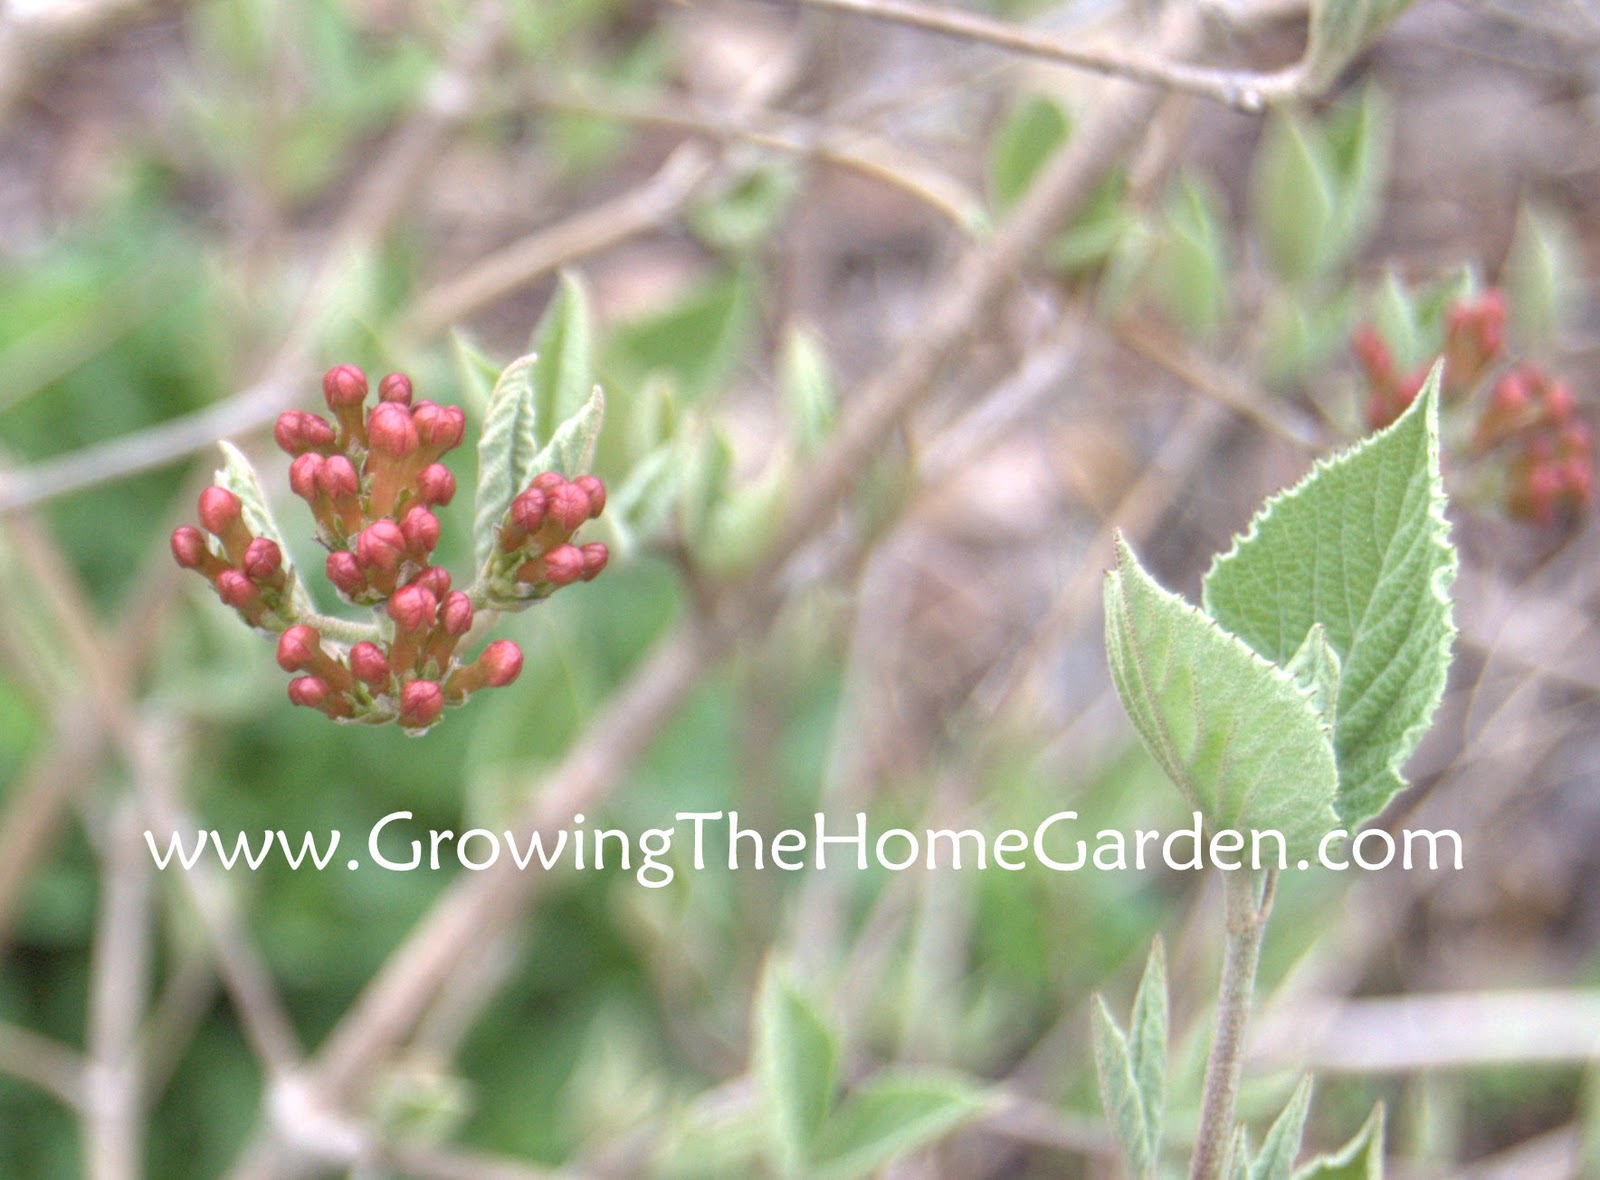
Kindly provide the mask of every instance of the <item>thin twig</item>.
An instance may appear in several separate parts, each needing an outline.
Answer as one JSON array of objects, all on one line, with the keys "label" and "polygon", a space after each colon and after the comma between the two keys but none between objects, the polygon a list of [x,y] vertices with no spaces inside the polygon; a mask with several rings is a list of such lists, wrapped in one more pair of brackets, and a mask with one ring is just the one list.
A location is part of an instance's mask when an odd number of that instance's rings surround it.
[{"label": "thin twig", "polygon": [[846,13],[960,39],[1019,54],[1208,98],[1248,113],[1259,113],[1267,107],[1302,97],[1305,71],[1298,65],[1270,73],[1200,67],[1180,60],[1123,53],[1073,44],[1051,34],[962,10],[948,9],[907,0],[777,0],[791,5]]},{"label": "thin twig", "polygon": [[29,1083],[54,1097],[71,1109],[82,1110],[87,1104],[87,1062],[76,1051],[45,1036],[12,1024],[0,1022],[0,1072]]},{"label": "thin twig", "polygon": [[143,859],[137,810],[124,801],[109,816],[101,861],[101,899],[91,956],[90,972],[88,1100],[84,1112],[88,1176],[93,1180],[135,1180],[142,1175],[142,1099],[137,1036],[149,986],[151,917],[149,864]]}]

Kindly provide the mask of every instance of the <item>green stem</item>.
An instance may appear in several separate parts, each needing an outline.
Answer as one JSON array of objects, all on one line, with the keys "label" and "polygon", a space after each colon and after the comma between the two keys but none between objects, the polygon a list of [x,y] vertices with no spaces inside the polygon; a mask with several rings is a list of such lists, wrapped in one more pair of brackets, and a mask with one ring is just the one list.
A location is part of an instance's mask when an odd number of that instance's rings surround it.
[{"label": "green stem", "polygon": [[301,611],[296,621],[314,627],[322,637],[337,643],[352,644],[363,641],[379,642],[383,637],[382,627],[376,622],[366,623],[321,614],[313,611]]},{"label": "green stem", "polygon": [[1198,1136],[1189,1175],[1191,1180],[1220,1180],[1232,1142],[1246,1028],[1250,1014],[1265,925],[1271,909],[1277,879],[1274,869],[1262,875],[1239,870],[1223,873],[1226,932],[1227,938],[1213,1043],[1207,1065]]}]

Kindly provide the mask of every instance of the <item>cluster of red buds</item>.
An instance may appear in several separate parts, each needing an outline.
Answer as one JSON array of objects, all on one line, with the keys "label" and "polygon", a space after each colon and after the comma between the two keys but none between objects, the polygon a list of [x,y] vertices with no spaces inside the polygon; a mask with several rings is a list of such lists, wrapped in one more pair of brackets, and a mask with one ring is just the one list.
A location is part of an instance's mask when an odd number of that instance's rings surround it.
[{"label": "cluster of red buds", "polygon": [[418,734],[481,688],[509,685],[522,670],[522,652],[511,640],[493,641],[472,661],[457,654],[479,617],[495,609],[518,609],[572,582],[593,579],[608,563],[604,544],[573,545],[571,535],[605,507],[605,486],[591,474],[570,482],[558,472],[543,472],[513,501],[497,527],[497,550],[470,591],[453,589],[450,572],[432,561],[442,528],[434,509],[451,503],[457,483],[442,459],[464,439],[465,419],[460,408],[413,398],[412,384],[404,374],[390,374],[379,382],[377,403],[367,408],[368,379],[358,367],[342,364],[324,375],[323,393],[334,420],[296,409],[279,416],[273,435],[290,458],[289,486],[311,509],[319,542],[328,550],[324,571],[344,602],[374,608],[371,636],[345,644],[328,633],[360,634],[361,627],[312,615],[295,602],[292,571],[276,541],[251,534],[239,496],[220,485],[206,488],[199,500],[200,528],[180,526],[171,538],[178,564],[204,574],[222,599],[252,625],[279,635],[277,662],[290,674],[289,700],[339,720],[369,723],[395,722]]},{"label": "cluster of red buds", "polygon": [[[1576,401],[1569,386],[1533,362],[1521,361],[1488,381],[1505,359],[1507,308],[1503,294],[1491,288],[1474,297],[1457,301],[1446,313],[1441,397],[1445,407],[1460,406],[1477,418],[1472,430],[1472,450],[1480,456],[1491,456],[1503,464],[1504,506],[1513,515],[1545,525],[1586,510],[1591,498],[1594,463],[1590,428],[1576,415]],[[1352,348],[1367,380],[1366,418],[1373,430],[1393,422],[1414,400],[1427,376],[1426,367],[1402,374],[1395,366],[1389,347],[1373,327],[1362,324],[1353,335]]]}]

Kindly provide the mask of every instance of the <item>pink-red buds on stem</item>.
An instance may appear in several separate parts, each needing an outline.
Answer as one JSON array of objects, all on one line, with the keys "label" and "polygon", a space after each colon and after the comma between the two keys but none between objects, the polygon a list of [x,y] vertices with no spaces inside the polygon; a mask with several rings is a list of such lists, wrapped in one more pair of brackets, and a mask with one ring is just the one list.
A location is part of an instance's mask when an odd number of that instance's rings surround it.
[{"label": "pink-red buds on stem", "polygon": [[406,375],[391,372],[378,382],[376,401],[368,405],[369,379],[356,365],[338,365],[323,376],[323,395],[334,421],[304,410],[288,409],[274,422],[273,439],[289,457],[290,489],[310,507],[326,552],[325,575],[348,603],[383,608],[378,624],[360,625],[314,615],[295,594],[295,572],[276,537],[254,537],[246,519],[259,519],[228,487],[210,487],[197,505],[201,528],[185,525],[172,532],[171,547],[177,564],[205,575],[221,599],[254,626],[278,633],[277,663],[294,677],[287,688],[291,702],[340,720],[364,723],[398,722],[410,734],[422,733],[439,719],[446,704],[459,705],[478,689],[507,686],[521,673],[523,653],[512,641],[494,641],[470,662],[457,653],[488,608],[515,609],[575,581],[593,579],[609,558],[604,544],[574,542],[573,533],[605,509],[605,484],[590,474],[569,480],[559,472],[540,473],[514,500],[499,525],[499,544],[469,591],[453,590],[449,571],[432,563],[444,529],[438,511],[452,504],[457,479],[441,459],[464,441],[466,422],[462,409],[418,398]]}]

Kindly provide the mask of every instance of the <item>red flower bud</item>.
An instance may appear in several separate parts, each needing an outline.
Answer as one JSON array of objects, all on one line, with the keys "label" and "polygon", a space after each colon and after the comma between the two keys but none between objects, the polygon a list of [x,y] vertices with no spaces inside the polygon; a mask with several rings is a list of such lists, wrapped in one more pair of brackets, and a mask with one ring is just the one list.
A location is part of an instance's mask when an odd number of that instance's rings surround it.
[{"label": "red flower bud", "polygon": [[243,570],[251,580],[259,584],[264,584],[275,578],[282,569],[283,559],[280,547],[269,538],[259,537],[252,540],[246,548],[243,566]]},{"label": "red flower bud", "polygon": [[274,439],[278,446],[291,456],[297,456],[306,449],[301,421],[305,412],[298,410],[288,410],[279,415],[274,427]]},{"label": "red flower bud", "polygon": [[382,692],[388,684],[392,673],[389,662],[382,649],[370,641],[360,641],[352,647],[349,654],[349,663],[352,674],[376,692]]},{"label": "red flower bud", "polygon": [[328,579],[345,597],[353,599],[361,595],[367,588],[367,578],[356,555],[347,550],[337,550],[330,553],[325,564],[325,571]]},{"label": "red flower bud", "polygon": [[439,566],[432,566],[424,570],[412,579],[411,584],[425,588],[434,594],[435,598],[441,601],[451,592],[452,579],[447,569]]},{"label": "red flower bud", "polygon": [[591,511],[590,499],[576,484],[563,482],[560,486],[546,493],[548,518],[556,523],[564,534],[569,535],[589,519]]},{"label": "red flower bud", "polygon": [[222,571],[216,579],[216,589],[222,601],[229,606],[239,610],[247,609],[259,599],[260,590],[243,571],[229,568]]},{"label": "red flower bud", "polygon": [[608,549],[605,544],[598,542],[592,542],[582,546],[580,551],[584,561],[584,571],[582,577],[584,581],[592,581],[607,565],[609,557]]},{"label": "red flower bud", "polygon": [[584,474],[574,481],[574,485],[582,491],[588,499],[590,508],[589,513],[591,518],[598,518],[603,511],[606,501],[606,489],[602,481],[597,477],[591,474]]},{"label": "red flower bud", "polygon": [[558,488],[564,486],[568,482],[560,472],[548,471],[539,474],[531,481],[530,488],[535,488],[548,495]]},{"label": "red flower bud", "polygon": [[425,507],[415,506],[407,511],[400,526],[408,550],[421,561],[426,561],[427,557],[438,544],[441,532],[439,519]]},{"label": "red flower bud", "polygon": [[570,544],[564,544],[554,548],[543,556],[543,579],[554,586],[559,587],[571,584],[579,580],[584,576],[586,565],[584,555],[577,547]]},{"label": "red flower bud", "polygon": [[439,602],[430,590],[415,584],[411,584],[397,590],[388,600],[387,612],[401,632],[415,633],[424,631],[434,626]]},{"label": "red flower bud", "polygon": [[1351,338],[1351,348],[1372,384],[1387,384],[1393,374],[1393,359],[1388,347],[1376,330],[1369,324],[1362,324],[1355,329]]},{"label": "red flower bud", "polygon": [[419,473],[416,483],[418,498],[423,505],[434,506],[447,506],[452,500],[456,490],[456,481],[450,470],[441,463],[434,463],[427,466]]},{"label": "red flower bud", "polygon": [[442,601],[439,610],[439,621],[446,634],[453,637],[459,637],[465,634],[471,629],[474,619],[474,611],[469,597],[462,591],[454,591],[447,594]]},{"label": "red flower bud", "polygon": [[200,569],[209,562],[220,561],[211,552],[202,533],[192,526],[180,526],[171,535],[171,546],[174,557],[180,566],[187,569]]},{"label": "red flower bud", "polygon": [[314,453],[305,453],[297,457],[290,466],[289,479],[291,490],[298,496],[314,506],[318,492],[321,473],[327,461],[322,455]]},{"label": "red flower bud", "polygon": [[434,723],[442,712],[444,705],[444,695],[438,683],[426,680],[414,680],[405,684],[401,690],[400,711],[400,724],[408,728],[424,728]]},{"label": "red flower bud", "polygon": [[330,408],[336,412],[343,408],[362,405],[367,395],[368,383],[365,374],[359,367],[349,364],[342,364],[327,371],[323,379],[323,388],[326,401]]},{"label": "red flower bud", "polygon": [[311,676],[302,676],[290,681],[288,687],[288,696],[293,705],[321,709],[328,699],[331,693],[329,685],[319,677]]},{"label": "red flower bud", "polygon": [[199,517],[203,527],[214,535],[223,537],[242,520],[242,506],[237,496],[226,489],[214,485],[207,488],[201,493],[198,504]]},{"label": "red flower bud", "polygon": [[297,624],[289,628],[280,636],[277,652],[277,662],[284,671],[292,673],[312,668],[325,654],[321,647],[319,631],[309,625]]},{"label": "red flower bud", "polygon": [[374,452],[396,459],[405,458],[417,450],[419,445],[418,432],[407,407],[391,402],[380,402],[373,410],[368,419],[367,428],[369,443]]},{"label": "red flower bud", "polygon": [[439,405],[431,401],[418,402],[413,411],[413,420],[421,445],[435,455],[440,455],[458,446],[464,436],[465,414],[459,407]]},{"label": "red flower bud", "polygon": [[1557,425],[1565,424],[1572,416],[1576,403],[1569,385],[1564,381],[1555,378],[1546,384],[1543,397],[1543,411],[1548,421]]},{"label": "red flower bud", "polygon": [[498,640],[489,644],[480,656],[477,662],[482,669],[485,683],[490,687],[502,687],[510,684],[517,678],[523,668],[523,655],[517,644],[509,640]]},{"label": "red flower bud", "polygon": [[326,419],[315,413],[304,412],[300,420],[301,435],[305,445],[311,449],[326,451],[335,447],[337,436],[335,429]]},{"label": "red flower bud", "polygon": [[355,554],[362,567],[392,573],[397,569],[406,549],[405,539],[398,525],[391,519],[381,518],[362,531],[356,538]]},{"label": "red flower bud", "polygon": [[358,496],[360,489],[360,480],[353,463],[344,454],[336,454],[326,459],[316,474],[316,484],[319,490],[334,500]]},{"label": "red flower bud", "polygon": [[512,499],[507,516],[511,527],[502,533],[502,542],[508,550],[519,546],[526,537],[536,532],[542,527],[547,516],[547,497],[543,491],[531,487]]},{"label": "red flower bud", "polygon": [[397,403],[403,405],[410,405],[413,394],[412,383],[408,376],[402,373],[390,373],[382,378],[379,384],[378,393],[380,401]]}]

